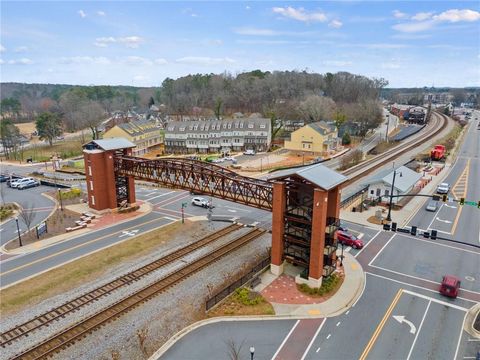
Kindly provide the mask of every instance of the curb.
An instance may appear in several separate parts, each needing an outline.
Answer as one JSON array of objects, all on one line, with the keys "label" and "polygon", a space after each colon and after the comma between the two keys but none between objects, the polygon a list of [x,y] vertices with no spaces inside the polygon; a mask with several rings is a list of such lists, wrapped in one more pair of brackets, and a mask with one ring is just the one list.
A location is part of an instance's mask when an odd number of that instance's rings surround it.
[{"label": "curb", "polygon": [[[90,228],[89,230],[82,233],[71,233],[76,236],[67,237],[63,239],[59,239],[58,241],[54,241],[47,245],[39,247],[38,249],[34,249],[30,251],[16,252],[12,252],[15,250],[20,248],[16,248],[11,250],[6,250],[4,247],[6,244],[1,247],[0,250],[6,254],[15,255],[20,255],[32,253],[39,250],[42,250],[57,244],[74,239],[74,238],[82,236],[87,233],[91,233],[97,231],[104,230],[109,228],[129,221],[138,219],[152,212],[153,208],[150,204],[145,202],[144,204],[148,204],[149,208],[145,213],[136,217],[119,221],[107,226],[102,228],[96,229],[94,231]],[[57,235],[59,237],[63,236],[67,233],[63,234]],[[47,240],[55,238],[55,237],[44,239]],[[37,244],[37,242],[33,244]]]},{"label": "curb", "polygon": [[147,359],[154,360],[158,359],[163,355],[179,340],[193,331],[199,328],[207,325],[225,321],[269,321],[282,320],[305,319],[333,317],[342,313],[354,305],[358,300],[363,292],[366,283],[365,280],[365,274],[361,266],[356,259],[352,255],[352,259],[359,265],[361,270],[363,273],[362,279],[356,289],[353,296],[343,307],[329,313],[320,315],[299,315],[295,314],[285,315],[262,315],[226,316],[204,319],[186,326],[171,337],[154,353]]},{"label": "curb", "polygon": [[474,322],[477,317],[480,317],[480,304],[476,304],[468,311],[465,317],[465,319],[464,330],[468,333],[473,337],[477,339],[480,339],[480,331],[474,328]]}]

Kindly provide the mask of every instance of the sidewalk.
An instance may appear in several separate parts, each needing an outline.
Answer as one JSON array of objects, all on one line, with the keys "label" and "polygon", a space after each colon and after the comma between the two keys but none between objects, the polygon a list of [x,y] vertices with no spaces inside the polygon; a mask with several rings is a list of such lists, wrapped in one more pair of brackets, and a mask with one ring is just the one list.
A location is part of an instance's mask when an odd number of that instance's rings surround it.
[{"label": "sidewalk", "polygon": [[[424,197],[412,197],[410,201],[400,210],[392,210],[392,219],[401,227],[405,226],[417,212],[425,203],[428,198]],[[376,210],[385,208],[381,206],[375,206],[361,212],[353,212],[345,210],[340,210],[340,218],[343,220],[381,230],[383,226],[368,222],[367,219],[375,215]],[[422,195],[433,195],[438,184],[440,184],[446,177],[452,165],[446,164],[445,167],[438,175],[432,176],[432,180],[418,193]],[[382,215],[386,218],[386,212]],[[428,178],[430,175],[426,175]]]},{"label": "sidewalk", "polygon": [[[219,317],[202,320],[194,323],[186,327],[173,336],[150,357],[151,360],[158,359],[170,348],[178,341],[186,335],[196,329],[206,325],[224,321],[259,321],[289,319],[312,319],[336,316],[348,310],[359,298],[364,290],[365,282],[365,274],[360,264],[350,253],[344,253],[345,258],[343,262],[343,266],[345,275],[344,281],[336,293],[326,301],[317,303],[294,303],[296,294],[296,286],[292,285],[287,281],[285,287],[277,292],[277,296],[281,295],[281,301],[287,301],[284,303],[277,303],[273,302],[268,299],[269,288],[278,286],[278,282],[285,282],[285,279],[292,278],[300,271],[297,268],[285,263],[285,274],[279,277],[277,277],[268,271],[264,272],[260,277],[262,281],[254,290],[262,292],[262,294],[267,293],[266,297],[272,304],[277,315]],[[280,301],[280,297],[276,298]]]},{"label": "sidewalk", "polygon": [[[148,203],[143,203],[136,212],[121,214],[116,213],[112,214],[107,214],[101,215],[92,221],[86,228],[67,233],[61,234],[44,240],[40,240],[24,246],[10,250],[5,250],[5,245],[1,247],[0,251],[9,255],[19,255],[34,252],[61,242],[75,238],[90,232],[107,228],[132,220],[132,219],[141,217],[151,212],[153,207]],[[70,205],[66,207],[74,207],[70,210],[81,213],[83,209],[82,204],[78,205]]]}]

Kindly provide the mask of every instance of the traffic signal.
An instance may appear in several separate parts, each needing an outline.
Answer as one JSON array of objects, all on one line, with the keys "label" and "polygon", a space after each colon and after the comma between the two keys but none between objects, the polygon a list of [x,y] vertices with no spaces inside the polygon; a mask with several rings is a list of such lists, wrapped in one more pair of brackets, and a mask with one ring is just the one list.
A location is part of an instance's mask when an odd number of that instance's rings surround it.
[{"label": "traffic signal", "polygon": [[432,240],[436,240],[437,236],[437,231],[435,230],[431,230],[430,237]]},{"label": "traffic signal", "polygon": [[411,229],[410,233],[412,234],[410,235],[416,236],[417,234],[417,226],[412,226]]},{"label": "traffic signal", "polygon": [[464,205],[465,203],[465,198],[460,198],[460,202],[459,203],[460,205]]},{"label": "traffic signal", "polygon": [[433,195],[432,198],[432,200],[437,201],[441,200],[440,199],[440,196],[438,195]]},{"label": "traffic signal", "polygon": [[477,206],[480,210],[480,201],[478,201]]},{"label": "traffic signal", "polygon": [[446,194],[442,195],[442,200],[443,202],[447,202],[448,198],[448,196],[449,195]]},{"label": "traffic signal", "polygon": [[383,226],[383,230],[388,231],[390,230],[390,224],[388,223],[384,223]]},{"label": "traffic signal", "polygon": [[391,227],[391,231],[396,232],[397,228],[397,224],[396,222],[392,222]]}]

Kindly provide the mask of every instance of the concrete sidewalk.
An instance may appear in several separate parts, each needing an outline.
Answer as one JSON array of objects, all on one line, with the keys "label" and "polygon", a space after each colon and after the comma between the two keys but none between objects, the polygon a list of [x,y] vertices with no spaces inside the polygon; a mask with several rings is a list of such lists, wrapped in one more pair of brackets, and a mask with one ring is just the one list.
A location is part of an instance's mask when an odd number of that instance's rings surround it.
[{"label": "concrete sidewalk", "polygon": [[[277,315],[219,317],[202,320],[194,323],[186,327],[173,336],[148,359],[158,359],[179,340],[196,329],[208,324],[226,321],[260,321],[290,319],[301,319],[330,317],[338,315],[346,311],[355,304],[363,292],[365,284],[365,274],[360,264],[350,253],[344,253],[345,258],[343,262],[343,267],[345,276],[344,281],[341,286],[335,294],[327,300],[321,303],[311,304],[284,304],[272,303]],[[269,271],[267,271],[260,275],[261,283],[253,290],[260,291],[264,290],[278,278]],[[293,276],[298,273],[298,269],[285,263],[285,272],[289,276]]]},{"label": "concrete sidewalk", "polygon": [[[412,197],[410,201],[400,210],[392,210],[392,220],[397,223],[399,227],[404,227],[426,202],[429,199],[425,197]],[[385,218],[387,214],[387,210],[382,206],[375,206],[361,212],[353,212],[345,210],[340,210],[340,218],[343,220],[381,230],[383,226],[368,222],[367,219],[375,215],[376,210],[383,209],[383,217]],[[437,186],[439,184],[445,179],[449,172],[451,165],[446,164],[443,170],[436,175],[432,175],[432,180],[418,193],[421,195],[429,195],[434,194]],[[431,175],[425,175],[426,179]]]},{"label": "concrete sidewalk", "polygon": [[[137,211],[135,212],[123,214],[107,214],[101,215],[85,228],[51,237],[44,240],[40,240],[24,246],[9,250],[5,249],[5,245],[0,250],[3,253],[10,255],[17,255],[31,253],[45,248],[83,235],[94,231],[108,228],[146,215],[152,211],[152,206],[148,203],[143,203]],[[79,205],[80,211],[84,208]],[[78,205],[70,205],[69,206],[74,207]],[[15,239],[11,241],[17,241]]]}]

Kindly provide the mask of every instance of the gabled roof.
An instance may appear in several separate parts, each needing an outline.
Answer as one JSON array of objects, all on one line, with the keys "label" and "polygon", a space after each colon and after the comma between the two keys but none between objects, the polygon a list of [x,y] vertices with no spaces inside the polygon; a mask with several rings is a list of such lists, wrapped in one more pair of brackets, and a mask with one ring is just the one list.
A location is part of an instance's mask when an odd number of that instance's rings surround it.
[{"label": "gabled roof", "polygon": [[156,127],[155,123],[151,122],[147,120],[136,120],[126,123],[118,124],[117,126],[129,134],[129,135],[134,136],[143,134],[159,130]]},{"label": "gabled roof", "polygon": [[321,121],[317,122],[311,123],[307,125],[318,133],[322,135],[326,135],[335,131],[335,127],[326,123],[325,121]]},{"label": "gabled roof", "polygon": [[[402,166],[397,169],[396,170],[395,182],[394,186],[398,191],[403,193],[407,191],[414,185],[419,181],[422,176],[422,174],[416,172],[404,166]],[[380,180],[389,186],[391,186],[393,179],[393,171],[391,171]],[[372,181],[369,183],[373,183]]]},{"label": "gabled roof", "polygon": [[308,181],[318,187],[325,190],[329,190],[343,183],[349,179],[341,174],[321,164],[315,164],[310,166],[305,167],[282,170],[275,172],[273,177],[268,178],[271,180],[274,179],[282,179],[293,176],[297,176],[302,178]]},{"label": "gabled roof", "polygon": [[93,140],[83,145],[83,150],[114,150],[126,148],[132,148],[137,146],[125,138],[109,138],[106,139]]}]

